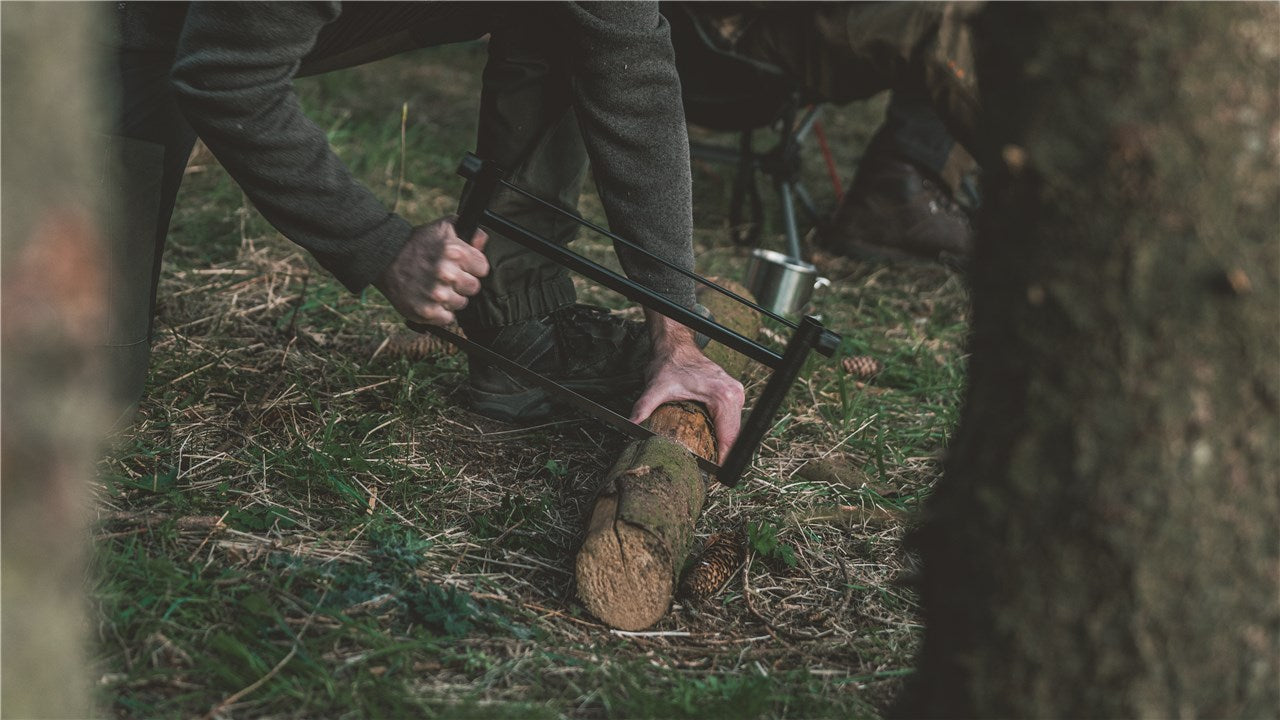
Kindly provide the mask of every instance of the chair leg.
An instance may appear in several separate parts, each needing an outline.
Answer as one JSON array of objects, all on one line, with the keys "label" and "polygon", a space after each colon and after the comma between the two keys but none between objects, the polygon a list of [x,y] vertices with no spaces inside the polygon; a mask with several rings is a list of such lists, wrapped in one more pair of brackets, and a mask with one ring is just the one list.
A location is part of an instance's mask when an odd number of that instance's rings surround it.
[{"label": "chair leg", "polygon": [[782,203],[784,227],[790,257],[796,260],[802,260],[799,236],[797,227],[795,207],[793,196],[793,184],[787,180],[781,180],[778,184],[779,193]]},{"label": "chair leg", "polygon": [[[736,245],[755,245],[758,241],[764,225],[763,204],[755,178],[757,163],[752,147],[752,134],[749,130],[742,133],[740,141],[738,168],[731,197],[729,214],[730,238]],[[744,204],[750,219],[744,218]]]},{"label": "chair leg", "polygon": [[799,199],[801,208],[804,212],[808,221],[812,224],[819,224],[822,219],[810,194],[804,186],[797,181],[793,186],[796,197]]},{"label": "chair leg", "polygon": [[803,142],[809,132],[813,129],[819,118],[820,114],[821,106],[815,104],[808,107],[805,113],[802,117],[793,134],[794,140],[798,143]]}]

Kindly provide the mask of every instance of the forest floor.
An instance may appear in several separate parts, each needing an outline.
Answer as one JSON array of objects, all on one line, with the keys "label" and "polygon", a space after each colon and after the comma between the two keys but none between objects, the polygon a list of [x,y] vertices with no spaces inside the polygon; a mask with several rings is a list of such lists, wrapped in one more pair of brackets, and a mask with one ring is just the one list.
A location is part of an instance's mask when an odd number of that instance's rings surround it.
[{"label": "forest floor", "polygon": [[[200,151],[189,166],[167,248],[147,399],[98,469],[92,597],[99,698],[104,712],[119,717],[878,717],[911,669],[921,636],[907,537],[937,477],[964,387],[968,295],[961,276],[943,267],[815,258],[834,285],[815,296],[815,312],[845,339],[836,358],[812,357],[740,487],[714,487],[696,531],[700,542],[716,532],[748,531],[748,556],[725,589],[709,600],[678,599],[662,622],[642,634],[613,631],[588,615],[574,595],[573,562],[593,493],[626,439],[596,423],[573,418],[534,427],[508,427],[465,408],[466,365],[460,354],[409,342],[396,315],[374,290],[354,297],[265,222],[208,152]],[[454,212],[460,184],[453,169],[473,144],[483,46],[428,50],[298,83],[304,106],[360,179],[414,223]],[[726,221],[731,171],[695,164],[695,238],[700,273],[741,280],[750,250],[729,242]],[[845,184],[885,106],[880,98],[825,113],[824,126]],[[807,183],[821,206],[830,208],[834,191],[815,143],[805,152]],[[847,374],[839,360],[852,354],[876,357],[884,370],[870,379]],[[605,241],[583,236],[574,249],[602,262],[615,262]],[[603,223],[599,200],[589,191],[581,204],[586,217]],[[745,376],[749,406],[766,376],[759,369]],[[583,298],[620,308],[620,302],[582,284]],[[782,250],[781,233],[771,226],[762,244]],[[734,138],[695,131],[702,138],[732,144]]]}]

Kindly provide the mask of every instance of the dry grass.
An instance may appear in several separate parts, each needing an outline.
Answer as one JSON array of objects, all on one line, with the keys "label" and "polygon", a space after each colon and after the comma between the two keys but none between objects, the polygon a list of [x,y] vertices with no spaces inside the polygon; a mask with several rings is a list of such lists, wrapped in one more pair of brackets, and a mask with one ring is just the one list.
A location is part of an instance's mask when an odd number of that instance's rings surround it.
[{"label": "dry grass", "polygon": [[[374,293],[352,298],[248,209],[211,159],[204,158],[184,189],[166,272],[148,398],[101,468],[96,591],[103,700],[117,715],[304,716],[677,716],[840,716],[876,714],[909,670],[920,634],[902,539],[936,476],[962,384],[966,296],[958,277],[943,269],[823,260],[836,286],[817,302],[829,325],[846,333],[844,354],[873,355],[886,366],[873,380],[846,379],[838,359],[813,361],[740,488],[713,490],[697,534],[752,531],[746,560],[720,595],[707,600],[680,602],[648,633],[615,633],[586,615],[574,597],[572,563],[595,487],[624,440],[577,419],[520,429],[470,414],[461,399],[466,363],[456,354],[406,346],[396,316]],[[449,211],[457,187],[444,167],[408,173],[412,185],[397,188],[398,167],[369,160],[364,177],[409,216],[427,220]],[[399,98],[380,127],[362,132],[360,81],[379,72],[367,68],[321,88],[351,137],[385,136],[381,146],[360,142],[340,149],[398,158]],[[740,277],[746,251],[725,244],[715,189],[724,178],[702,167],[698,238],[702,271]],[[831,127],[847,170],[869,126]],[[417,55],[417,65],[452,64],[475,72],[475,54]],[[457,82],[448,72],[405,73],[413,82]],[[418,154],[459,155],[468,146],[444,143]],[[605,258],[608,246],[584,237],[580,251]],[[748,390],[758,390],[763,375],[748,376]]]}]

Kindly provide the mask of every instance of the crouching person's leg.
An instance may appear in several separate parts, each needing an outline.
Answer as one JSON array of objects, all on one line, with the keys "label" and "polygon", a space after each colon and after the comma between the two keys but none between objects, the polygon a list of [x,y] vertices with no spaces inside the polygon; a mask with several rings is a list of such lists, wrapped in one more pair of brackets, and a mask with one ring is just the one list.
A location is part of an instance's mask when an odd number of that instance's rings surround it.
[{"label": "crouching person's leg", "polygon": [[849,190],[828,223],[819,228],[814,241],[825,250],[844,256],[934,260],[951,265],[963,265],[972,254],[973,232],[968,213],[957,199],[977,196],[964,190],[977,166],[971,157],[951,136],[923,91],[894,89],[885,120],[862,155]]},{"label": "crouching person's leg", "polygon": [[157,289],[165,240],[180,183],[196,137],[174,103],[167,79],[172,56],[162,52],[145,52],[122,49],[114,55],[118,114],[112,136],[107,139],[101,178],[115,202],[106,211],[106,247],[111,263],[107,336],[104,347],[112,377],[112,397],[122,411],[118,425],[127,422],[142,396],[148,369]]},{"label": "crouching person's leg", "polygon": [[844,255],[926,259],[962,266],[972,254],[973,230],[959,199],[977,200],[962,192],[965,181],[976,171],[976,164],[967,149],[973,149],[980,112],[969,21],[978,4],[947,3],[894,3],[885,5],[851,7],[840,21],[828,21],[824,27],[829,47],[840,36],[847,38],[848,51],[832,51],[832,57],[861,58],[865,67],[882,69],[893,92],[886,118],[861,159],[852,186],[829,225],[817,234],[817,242],[827,249]]},{"label": "crouching person's leg", "polygon": [[[576,304],[573,280],[566,268],[492,231],[486,249],[491,273],[482,281],[482,290],[457,317],[468,337],[578,392],[613,401],[624,411],[643,386],[643,371],[649,357],[648,336],[641,322],[626,322],[600,309]],[[587,157],[571,106],[571,90],[561,56],[554,45],[555,32],[536,30],[536,16],[494,30],[490,44],[490,58],[485,70],[477,153],[502,167],[511,181],[564,210],[576,213],[580,190],[587,173]],[[536,422],[552,417],[560,410],[549,393],[478,359],[469,358],[469,396],[473,410],[507,422]],[[573,240],[578,224],[510,191],[502,191],[489,207],[538,235],[562,244]]]},{"label": "crouching person's leg", "polygon": [[851,187],[829,224],[821,228],[815,240],[825,249],[842,255],[904,257],[962,263],[970,253],[973,235],[966,214],[955,200],[964,176],[976,167],[964,146],[973,147],[979,113],[969,22],[977,4],[900,3],[821,3],[774,18],[774,22],[753,24],[740,42],[739,51],[779,64],[799,79],[816,97],[838,104],[866,98],[888,89],[894,91],[885,120],[863,156]]}]

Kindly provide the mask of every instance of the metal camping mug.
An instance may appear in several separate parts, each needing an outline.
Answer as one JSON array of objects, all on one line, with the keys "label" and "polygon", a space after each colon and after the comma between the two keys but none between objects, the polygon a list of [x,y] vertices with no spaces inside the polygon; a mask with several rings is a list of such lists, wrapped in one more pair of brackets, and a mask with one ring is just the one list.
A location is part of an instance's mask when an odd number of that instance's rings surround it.
[{"label": "metal camping mug", "polygon": [[830,285],[830,280],[817,276],[817,268],[811,264],[775,251],[755,249],[748,266],[746,284],[760,306],[780,315],[795,314],[805,307],[815,289]]}]

